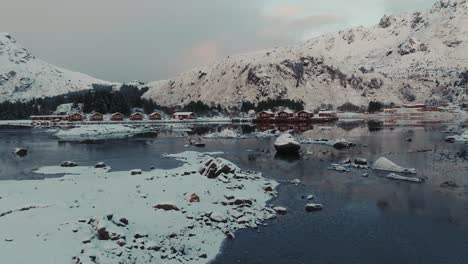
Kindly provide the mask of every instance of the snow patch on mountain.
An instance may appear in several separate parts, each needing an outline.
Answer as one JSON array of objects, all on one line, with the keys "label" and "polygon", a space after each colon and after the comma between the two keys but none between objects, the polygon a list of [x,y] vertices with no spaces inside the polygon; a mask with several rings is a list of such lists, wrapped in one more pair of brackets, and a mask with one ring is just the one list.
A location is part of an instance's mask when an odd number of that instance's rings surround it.
[{"label": "snow patch on mountain", "polygon": [[102,86],[111,86],[116,84],[110,82],[99,80],[84,74],[63,69],[47,63],[37,58],[26,49],[19,45],[13,37],[9,34],[0,32],[0,101],[11,100],[22,100],[40,97],[53,96],[78,91],[90,89],[95,85]]},{"label": "snow patch on mountain", "polygon": [[426,102],[430,103],[447,102],[460,102],[466,100],[468,63],[468,4],[466,0],[443,0],[434,4],[430,10],[394,16],[384,16],[378,24],[369,28],[359,27],[321,36],[310,40],[298,46],[277,48],[228,57],[213,65],[183,73],[173,79],[154,82],[149,84],[150,89],[144,96],[152,99],[159,104],[169,106],[176,106],[199,100],[209,104],[219,104],[229,107],[238,107],[244,101],[258,102],[267,99],[286,98],[303,101],[308,108],[314,108],[324,104],[341,105],[348,102],[358,105],[367,105],[369,101],[376,100],[388,103]]}]

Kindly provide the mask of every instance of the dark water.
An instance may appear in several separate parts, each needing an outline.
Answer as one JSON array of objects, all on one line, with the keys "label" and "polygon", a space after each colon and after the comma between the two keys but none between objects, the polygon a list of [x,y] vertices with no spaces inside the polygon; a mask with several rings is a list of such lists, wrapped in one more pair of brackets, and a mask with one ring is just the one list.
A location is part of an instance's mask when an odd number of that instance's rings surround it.
[{"label": "dark water", "polygon": [[[245,169],[252,169],[263,172],[264,176],[283,182],[279,189],[279,197],[269,202],[273,205],[280,205],[288,208],[288,214],[268,222],[267,227],[239,231],[235,240],[225,241],[222,252],[212,263],[468,263],[468,165],[466,154],[467,147],[463,144],[444,143],[444,126],[387,128],[376,131],[360,124],[350,126],[316,127],[298,136],[317,138],[344,138],[358,144],[354,148],[340,151],[323,145],[303,145],[303,151],[310,153],[297,160],[286,160],[275,157],[272,138],[236,140],[205,140],[207,147],[203,149],[186,148],[187,138],[184,133],[164,133],[155,139],[136,139],[101,142],[97,144],[84,144],[75,142],[61,143],[42,130],[16,129],[0,129],[0,179],[28,179],[40,177],[30,172],[35,168],[46,165],[56,165],[65,160],[73,160],[82,165],[92,165],[103,160],[115,170],[126,170],[137,168],[148,170],[151,166],[168,169],[179,165],[174,160],[162,158],[162,153],[175,153],[187,150],[210,151],[224,151],[223,156]],[[329,164],[347,158],[362,157],[372,161],[382,155],[405,167],[416,167],[418,175],[428,178],[424,184],[415,184],[393,181],[382,178],[383,174],[370,171],[354,170],[348,174],[327,170]],[[314,193],[317,202],[324,203],[324,210],[316,213],[306,213],[303,206],[307,203],[303,197]],[[11,155],[12,147],[28,147],[30,154],[23,159]],[[454,180],[461,187],[454,189],[444,189],[439,186],[445,180]],[[221,127],[200,127],[195,130],[201,134]],[[286,184],[296,177],[305,184],[298,186]],[[363,172],[369,172],[369,178],[362,177]],[[246,133],[251,132],[249,128],[243,128]],[[413,138],[412,142],[405,141],[409,137]]]}]

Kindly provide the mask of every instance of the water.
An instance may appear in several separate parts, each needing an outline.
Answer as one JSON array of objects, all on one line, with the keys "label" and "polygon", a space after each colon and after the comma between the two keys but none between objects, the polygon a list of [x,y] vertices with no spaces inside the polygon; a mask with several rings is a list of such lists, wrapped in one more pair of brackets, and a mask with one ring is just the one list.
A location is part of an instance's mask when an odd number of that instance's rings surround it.
[{"label": "water", "polygon": [[[175,153],[187,150],[208,151],[224,151],[223,156],[243,168],[260,171],[267,177],[280,181],[279,197],[269,203],[288,207],[288,214],[268,222],[266,227],[238,231],[235,240],[229,240],[224,243],[222,252],[212,263],[467,263],[468,259],[468,164],[465,159],[466,146],[462,144],[451,144],[443,142],[445,126],[407,127],[387,128],[375,131],[362,124],[348,126],[315,127],[299,136],[318,138],[344,138],[358,144],[351,149],[339,151],[328,146],[316,145],[304,145],[302,149],[312,155],[304,155],[298,160],[286,160],[275,157],[272,138],[236,140],[205,140],[207,147],[202,149],[186,148],[187,136],[183,133],[164,133],[155,139],[137,139],[106,141],[95,144],[84,144],[76,142],[61,143],[49,133],[38,129],[0,129],[0,180],[36,179],[42,177],[31,172],[36,168],[47,165],[56,165],[65,160],[73,160],[82,165],[93,165],[101,160],[116,170],[127,170],[137,168],[148,170],[152,167],[171,168],[179,165],[176,161],[161,157],[165,153]],[[428,178],[424,185],[389,180],[381,177],[386,173],[353,170],[350,174],[327,170],[329,164],[347,158],[361,157],[374,160],[382,155],[405,167],[416,167],[418,175]],[[304,212],[305,198],[309,194],[315,194],[317,202],[323,203],[325,207],[323,211],[311,213]],[[14,147],[27,147],[30,154],[24,158],[19,158],[10,153]],[[439,184],[448,179],[456,181],[461,187],[452,190],[441,188]],[[197,127],[197,134],[203,134],[223,127]],[[300,179],[305,185],[295,186],[286,183],[295,178]],[[369,178],[362,177],[363,172],[369,172]],[[451,154],[455,159],[442,158]],[[246,134],[252,130],[244,127]],[[409,137],[413,138],[412,142],[405,141]]]}]

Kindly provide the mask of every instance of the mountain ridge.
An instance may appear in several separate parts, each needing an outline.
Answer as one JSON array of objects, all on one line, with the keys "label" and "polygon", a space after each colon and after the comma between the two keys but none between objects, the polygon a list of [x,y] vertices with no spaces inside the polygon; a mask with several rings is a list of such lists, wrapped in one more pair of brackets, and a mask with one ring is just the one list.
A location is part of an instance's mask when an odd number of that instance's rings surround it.
[{"label": "mountain ridge", "polygon": [[144,97],[153,99],[157,104],[169,106],[185,105],[192,101],[202,101],[208,104],[220,104],[230,108],[239,108],[244,100],[256,103],[263,100],[280,98],[303,101],[308,108],[316,107],[322,104],[330,104],[336,107],[348,102],[358,105],[366,105],[371,101],[399,104],[413,102],[424,102],[434,104],[445,102],[460,102],[466,100],[466,74],[468,70],[468,30],[464,25],[468,25],[468,5],[466,0],[443,0],[435,3],[431,9],[424,11],[397,15],[385,16],[373,27],[358,27],[324,35],[311,39],[298,46],[276,48],[251,53],[230,56],[212,65],[185,72],[172,79],[153,82],[148,84],[149,90]]}]

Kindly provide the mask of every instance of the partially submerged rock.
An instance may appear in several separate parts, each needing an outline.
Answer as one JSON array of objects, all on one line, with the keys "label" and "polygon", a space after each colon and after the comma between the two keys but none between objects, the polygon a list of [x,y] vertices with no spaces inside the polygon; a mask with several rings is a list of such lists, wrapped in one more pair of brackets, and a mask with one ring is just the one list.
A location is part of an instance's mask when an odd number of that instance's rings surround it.
[{"label": "partially submerged rock", "polygon": [[13,152],[16,155],[20,157],[24,157],[28,154],[28,150],[24,148],[15,148]]},{"label": "partially submerged rock", "polygon": [[440,187],[443,188],[449,188],[454,189],[452,188],[457,188],[460,186],[457,183],[451,180],[447,180],[449,181],[446,181],[442,183],[441,183]]},{"label": "partially submerged rock", "polygon": [[277,207],[273,207],[273,210],[277,213],[283,215],[287,213],[287,208],[279,206],[275,206]]},{"label": "partially submerged rock", "polygon": [[333,147],[339,150],[342,149],[349,148],[355,146],[355,144],[347,141],[343,139],[341,139],[334,142]]},{"label": "partially submerged rock", "polygon": [[75,167],[79,165],[75,162],[71,161],[63,161],[60,166],[63,167]]},{"label": "partially submerged rock", "polygon": [[307,212],[318,211],[323,209],[323,205],[322,204],[314,203],[310,203],[305,206],[305,209]]},{"label": "partially submerged rock", "polygon": [[400,175],[393,173],[391,173],[385,176],[385,177],[390,179],[406,181],[418,183],[422,183],[423,181],[423,179],[418,177],[409,177]]},{"label": "partially submerged rock", "polygon": [[416,174],[416,169],[412,168],[405,168],[398,165],[394,163],[388,159],[384,157],[381,157],[375,161],[372,167],[373,169],[378,170],[395,172],[400,173]]},{"label": "partially submerged rock", "polygon": [[275,140],[274,146],[277,152],[283,154],[293,154],[297,155],[299,152],[301,147],[299,143],[295,140],[293,136],[287,133],[284,133]]},{"label": "partially submerged rock", "polygon": [[297,179],[294,179],[290,181],[291,184],[296,185],[297,185],[301,184],[301,180]]},{"label": "partially submerged rock", "polygon": [[354,162],[355,164],[362,165],[367,165],[367,163],[368,163],[366,159],[362,158],[356,158]]},{"label": "partially submerged rock", "polygon": [[105,168],[106,166],[107,165],[103,162],[99,162],[93,167],[98,168]]}]

